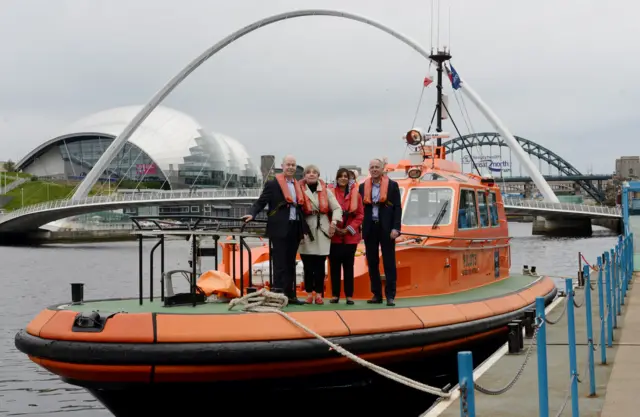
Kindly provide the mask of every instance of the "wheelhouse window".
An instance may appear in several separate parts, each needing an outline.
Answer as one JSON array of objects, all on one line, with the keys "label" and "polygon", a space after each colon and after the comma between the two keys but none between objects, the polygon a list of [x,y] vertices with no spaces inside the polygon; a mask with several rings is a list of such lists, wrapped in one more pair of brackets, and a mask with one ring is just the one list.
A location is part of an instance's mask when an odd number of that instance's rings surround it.
[{"label": "wheelhouse window", "polygon": [[458,212],[458,229],[469,229],[478,227],[477,212],[476,194],[474,190],[465,189],[461,189]]},{"label": "wheelhouse window", "polygon": [[451,212],[453,193],[452,188],[436,187],[410,188],[403,210],[403,225],[412,226],[439,225],[447,225],[451,223]]},{"label": "wheelhouse window", "polygon": [[488,199],[488,192],[481,190],[477,191],[477,196],[479,212],[480,226],[484,228],[485,227],[489,227]]},{"label": "wheelhouse window", "polygon": [[499,222],[498,211],[496,193],[494,192],[490,192],[488,197],[488,201],[491,227],[492,226],[494,227],[499,225]]}]

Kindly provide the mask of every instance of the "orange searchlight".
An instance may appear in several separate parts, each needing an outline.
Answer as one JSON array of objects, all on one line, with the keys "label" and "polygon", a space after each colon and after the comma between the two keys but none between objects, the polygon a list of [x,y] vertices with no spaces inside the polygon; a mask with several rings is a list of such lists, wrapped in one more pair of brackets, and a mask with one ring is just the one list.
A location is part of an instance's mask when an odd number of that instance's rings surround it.
[{"label": "orange searchlight", "polygon": [[412,146],[416,146],[422,143],[423,139],[423,135],[421,131],[418,129],[412,129],[406,134],[405,139],[408,145]]}]

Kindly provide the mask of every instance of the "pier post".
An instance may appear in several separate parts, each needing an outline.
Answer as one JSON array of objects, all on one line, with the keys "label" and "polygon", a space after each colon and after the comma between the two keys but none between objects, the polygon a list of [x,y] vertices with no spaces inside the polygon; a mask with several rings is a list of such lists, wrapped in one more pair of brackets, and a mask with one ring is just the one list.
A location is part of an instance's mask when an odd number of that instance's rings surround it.
[{"label": "pier post", "polygon": [[630,242],[630,249],[631,257],[630,261],[631,267],[631,274],[632,276],[635,270],[635,264],[634,266],[635,259],[634,244],[635,246],[634,239],[634,234],[630,232],[629,236]]},{"label": "pier post", "polygon": [[475,404],[472,353],[469,351],[464,351],[462,352],[458,352],[458,373],[460,392],[460,408],[461,416],[470,417],[475,417]]},{"label": "pier post", "polygon": [[567,306],[568,331],[569,351],[570,373],[571,379],[571,391],[572,417],[579,417],[579,407],[578,403],[579,399],[578,394],[577,367],[576,346],[574,301],[573,278],[565,278],[565,289],[567,296],[566,302]]},{"label": "pier post", "polygon": [[628,256],[628,273],[627,286],[626,291],[628,291],[628,286],[629,282],[633,277],[633,261],[634,257],[633,246],[633,236],[634,235],[630,234],[627,236]]},{"label": "pier post", "polygon": [[627,286],[626,285],[628,274],[628,246],[629,246],[628,242],[628,238],[626,235],[623,239],[623,265],[622,272],[623,270],[622,282],[622,286],[623,302],[626,297],[626,290]]},{"label": "pier post", "polygon": [[[622,315],[621,314],[621,293],[622,261],[621,254],[622,250],[621,243],[620,241],[616,247],[617,253],[617,258],[616,289],[616,311],[618,316]],[[617,323],[617,317],[616,319],[616,325]]]},{"label": "pier post", "polygon": [[611,266],[610,253],[605,251],[606,271],[606,297],[607,319],[607,345],[610,349],[612,347],[613,335],[613,314],[611,302]]},{"label": "pier post", "polygon": [[628,241],[626,236],[623,238],[621,238],[622,243],[621,246],[621,250],[622,254],[621,263],[621,304],[625,306],[626,290],[627,269],[628,263],[627,265],[628,251]]},{"label": "pier post", "polygon": [[611,274],[612,286],[611,284],[612,307],[613,329],[617,328],[617,290],[616,286],[617,262],[617,252],[615,247],[610,250],[611,256],[612,262],[611,260],[612,270]]},{"label": "pier post", "polygon": [[621,315],[622,311],[621,310],[621,306],[624,305],[623,292],[623,281],[624,275],[623,270],[624,266],[623,259],[623,245],[622,236],[619,236],[619,254],[620,252],[619,260],[618,285],[618,315]]},{"label": "pier post", "polygon": [[538,330],[536,344],[538,371],[539,412],[539,417],[548,417],[549,413],[547,359],[546,325],[545,302],[544,297],[536,297],[536,314],[538,323],[540,327]]},{"label": "pier post", "polygon": [[589,387],[589,396],[595,396],[596,392],[595,380],[594,357],[593,330],[592,315],[591,292],[591,282],[589,266],[584,264],[583,271],[583,275],[586,279],[585,288],[585,299],[584,303],[586,308],[586,315],[587,335],[588,341],[587,345],[588,349],[588,356],[589,378],[590,382]]},{"label": "pier post", "polygon": [[629,283],[633,277],[633,256],[634,258],[633,249],[633,237],[631,234],[626,237],[627,239],[627,255],[628,253],[627,261],[627,277],[625,289],[625,295],[627,291],[628,293]]},{"label": "pier post", "polygon": [[625,257],[626,261],[627,271],[625,283],[625,297],[628,290],[629,281],[632,279],[633,271],[632,266],[633,254],[632,247],[631,242],[632,244],[631,236],[627,234],[626,238],[626,244],[625,244],[627,256]]},{"label": "pier post", "polygon": [[598,256],[597,260],[598,268],[598,276],[597,280],[598,296],[599,311],[600,323],[600,341],[601,363],[602,365],[606,364],[605,334],[604,304],[603,283],[603,261],[601,256]]}]

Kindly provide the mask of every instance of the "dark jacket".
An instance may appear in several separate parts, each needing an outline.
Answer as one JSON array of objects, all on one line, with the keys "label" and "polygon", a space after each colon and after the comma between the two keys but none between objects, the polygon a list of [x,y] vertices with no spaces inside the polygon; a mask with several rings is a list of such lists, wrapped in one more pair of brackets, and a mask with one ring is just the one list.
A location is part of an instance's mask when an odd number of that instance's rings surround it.
[{"label": "dark jacket", "polygon": [[[255,219],[260,212],[268,205],[266,234],[268,238],[282,238],[286,237],[289,230],[290,222],[289,224],[290,205],[287,203],[277,180],[273,179],[267,181],[259,198],[251,207],[249,213]],[[304,234],[308,234],[308,227],[305,221],[300,221],[301,224],[300,235],[301,240]],[[304,219],[304,215],[299,206],[296,206],[299,220]]]},{"label": "dark jacket", "polygon": [[[401,198],[398,183],[390,179],[389,180],[386,203],[379,205],[379,209],[378,214],[381,225],[382,231],[390,234],[393,229],[401,232],[401,219],[402,215]],[[364,217],[362,225],[362,230],[363,238],[366,240],[373,222],[372,219],[372,204],[364,204]],[[364,201],[364,192],[365,182],[359,185],[359,192]]]}]

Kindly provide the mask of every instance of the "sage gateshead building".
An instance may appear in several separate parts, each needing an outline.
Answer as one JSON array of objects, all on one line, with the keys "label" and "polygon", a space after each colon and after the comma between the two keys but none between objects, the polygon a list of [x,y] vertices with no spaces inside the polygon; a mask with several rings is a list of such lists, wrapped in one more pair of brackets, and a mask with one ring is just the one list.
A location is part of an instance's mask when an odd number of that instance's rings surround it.
[{"label": "sage gateshead building", "polygon": [[[101,176],[101,181],[109,181],[115,184],[120,183],[121,188],[156,188],[169,189],[259,187],[261,180],[260,172],[253,163],[245,147],[236,139],[206,129],[192,117],[173,109],[161,106],[155,109],[134,133]],[[75,122],[57,135],[32,150],[17,163],[17,169],[39,177],[66,180],[81,180],[93,167],[102,154],[140,110],[142,106],[128,106],[98,112]]]}]

